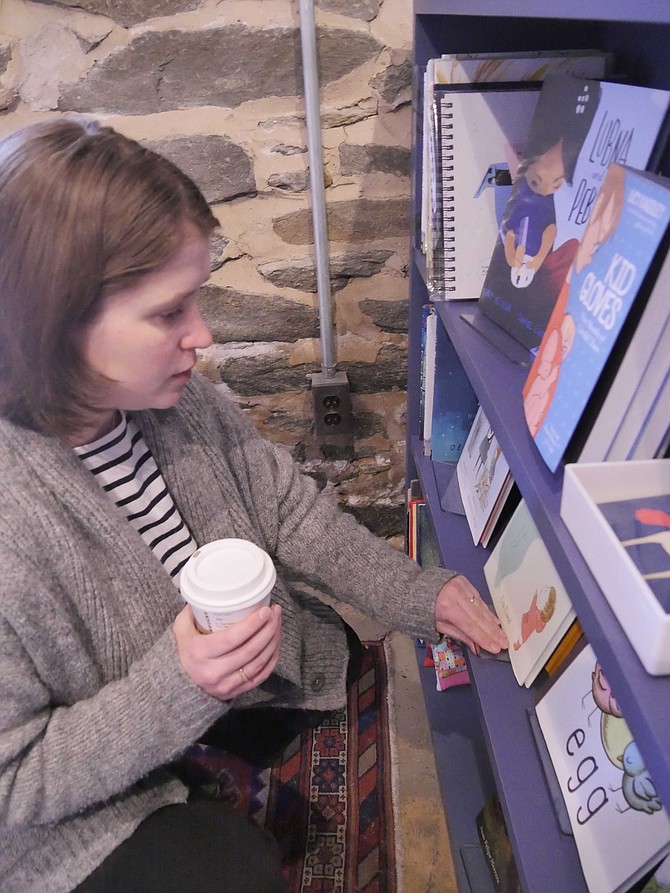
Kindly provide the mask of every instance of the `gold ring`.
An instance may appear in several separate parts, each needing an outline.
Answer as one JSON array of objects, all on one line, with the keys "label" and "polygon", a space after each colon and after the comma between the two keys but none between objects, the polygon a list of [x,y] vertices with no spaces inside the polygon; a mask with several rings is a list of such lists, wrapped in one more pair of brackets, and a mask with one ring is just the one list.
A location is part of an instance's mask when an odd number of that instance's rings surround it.
[{"label": "gold ring", "polygon": [[243,683],[246,684],[250,681],[243,667],[240,667],[238,671],[241,677]]}]

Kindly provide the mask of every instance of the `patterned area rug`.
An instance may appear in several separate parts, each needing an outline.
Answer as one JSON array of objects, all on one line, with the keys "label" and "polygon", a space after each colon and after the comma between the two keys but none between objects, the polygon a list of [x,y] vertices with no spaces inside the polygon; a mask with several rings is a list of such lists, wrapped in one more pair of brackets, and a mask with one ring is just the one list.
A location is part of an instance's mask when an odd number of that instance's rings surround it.
[{"label": "patterned area rug", "polygon": [[392,790],[392,767],[387,696],[388,678],[384,642],[364,642],[366,649],[358,681],[350,691],[346,709],[333,715],[312,731],[302,733],[285,751],[278,763],[263,771],[213,748],[201,745],[191,749],[189,758],[212,779],[207,787],[260,825],[269,829],[280,843],[289,893],[397,893]]}]

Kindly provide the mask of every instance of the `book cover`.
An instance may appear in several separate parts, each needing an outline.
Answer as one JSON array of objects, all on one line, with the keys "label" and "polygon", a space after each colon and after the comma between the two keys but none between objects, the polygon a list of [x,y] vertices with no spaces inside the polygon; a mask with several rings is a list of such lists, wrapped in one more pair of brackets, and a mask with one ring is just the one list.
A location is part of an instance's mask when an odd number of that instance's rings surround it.
[{"label": "book cover", "polygon": [[487,800],[477,816],[477,831],[484,856],[495,890],[501,893],[521,893],[521,887],[501,804],[498,794],[494,793]]},{"label": "book cover", "polygon": [[617,500],[598,504],[598,508],[616,535],[629,558],[630,558],[666,613],[670,613],[670,492],[663,495]]},{"label": "book cover", "polygon": [[509,641],[509,657],[518,684],[530,687],[574,619],[575,613],[568,595],[527,507],[525,500],[521,500],[484,566],[484,573],[495,610]]},{"label": "book cover", "polygon": [[438,320],[436,335],[434,389],[430,443],[430,456],[435,461],[456,463],[460,456],[477,411],[479,404],[475,393],[465,371],[442,323]]},{"label": "book cover", "polygon": [[536,714],[563,796],[589,893],[624,893],[670,850],[670,822],[657,795],[655,786],[604,673],[591,646],[586,645],[555,679],[536,705]]},{"label": "book cover", "polygon": [[[608,375],[604,375],[599,395],[593,393],[615,347],[617,363],[639,317],[656,272],[654,261],[663,250],[670,217],[670,181],[612,163],[609,168],[569,273],[564,283],[523,389],[524,414],[528,428],[541,455],[551,471],[556,471],[591,397],[602,399]],[[624,337],[618,340],[629,314],[631,318]]]},{"label": "book cover", "polygon": [[670,92],[627,84],[553,75],[544,81],[527,141],[525,155],[519,167],[480,297],[480,310],[531,352],[538,348],[608,168],[613,162],[639,169],[653,166],[660,147],[667,141],[665,128]]},{"label": "book cover", "polygon": [[421,339],[420,370],[419,434],[422,441],[429,444],[432,425],[432,413],[434,390],[435,356],[435,344],[437,320],[433,304],[425,304],[422,308]]},{"label": "book cover", "polygon": [[595,418],[590,423],[588,435],[576,461],[595,462],[626,459],[663,383],[669,367],[670,349],[670,303],[667,296],[670,291],[670,255],[667,255],[644,307],[642,314]]},{"label": "book cover", "polygon": [[539,94],[539,84],[530,81],[513,87],[491,84],[461,89],[434,88],[434,132],[430,139],[435,142],[434,185],[431,221],[432,244],[427,256],[427,283],[432,299],[475,299],[479,297],[505,208],[511,193],[512,175],[522,154]]},{"label": "book cover", "polygon": [[422,112],[422,169],[424,173],[421,182],[421,246],[424,253],[429,255],[432,238],[430,231],[431,208],[430,203],[432,172],[434,168],[430,155],[430,146],[432,125],[431,112],[435,87],[439,85],[479,85],[489,83],[506,83],[522,81],[540,82],[549,74],[569,74],[590,78],[601,78],[606,76],[611,64],[611,55],[597,50],[553,50],[549,51],[510,52],[475,54],[446,54],[441,57],[428,60],[422,81],[423,93],[421,102]]},{"label": "book cover", "polygon": [[504,457],[500,446],[482,408],[480,406],[458,461],[456,471],[464,510],[475,546],[479,543],[490,518],[494,511],[499,511],[499,498],[504,491],[508,493],[512,483],[510,469]]}]

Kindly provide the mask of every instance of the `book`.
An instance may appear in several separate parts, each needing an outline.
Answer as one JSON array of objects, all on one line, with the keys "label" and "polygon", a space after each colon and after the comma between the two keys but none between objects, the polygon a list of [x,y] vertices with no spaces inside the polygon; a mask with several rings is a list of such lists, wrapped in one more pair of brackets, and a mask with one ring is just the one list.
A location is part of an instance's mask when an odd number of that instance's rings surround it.
[{"label": "book", "polygon": [[434,306],[430,304],[425,304],[422,309],[421,350],[419,421],[420,436],[424,446],[425,455],[430,455],[430,440],[431,436],[434,395],[437,318]]},{"label": "book", "polygon": [[434,168],[430,156],[431,130],[434,134],[432,115],[434,91],[437,85],[473,85],[509,83],[524,81],[539,83],[549,74],[570,74],[591,78],[604,78],[610,69],[612,58],[610,54],[597,50],[562,50],[515,52],[450,54],[428,60],[422,81],[422,167],[423,175],[421,183],[421,249],[428,256],[431,240],[431,172]]},{"label": "book", "polygon": [[509,494],[513,481],[509,467],[498,441],[480,405],[458,461],[456,471],[463,506],[474,544],[479,544],[486,528],[494,513],[499,516],[504,498]]},{"label": "book", "polygon": [[513,85],[486,84],[445,88],[441,85],[435,88],[432,113],[433,126],[430,136],[431,175],[433,186],[431,206],[431,243],[427,256],[427,285],[432,299],[476,299],[480,295],[489,262],[512,186],[511,173],[515,171],[522,153],[539,94],[539,84],[530,81]]},{"label": "book", "polygon": [[592,647],[587,644],[551,683],[536,705],[536,715],[565,802],[581,865],[589,893],[623,893],[655,866],[670,849],[670,822],[657,795],[655,785],[644,763],[644,757],[631,734],[618,703]]},{"label": "book", "polygon": [[575,619],[570,626],[546,663],[543,670],[550,676],[555,675],[566,659],[572,652],[577,643],[581,641],[583,631],[578,619]]},{"label": "book", "polygon": [[476,820],[477,830],[482,850],[495,890],[501,893],[521,893],[521,888],[518,872],[514,858],[500,799],[496,792],[488,797],[484,805],[478,814]]},{"label": "book", "polygon": [[627,456],[632,459],[639,460],[665,457],[667,449],[670,430],[670,369],[644,421]]},{"label": "book", "polygon": [[630,84],[551,75],[544,80],[526,146],[526,150],[513,184],[500,235],[493,252],[479,301],[481,312],[530,351],[538,349],[609,165],[614,162],[637,169],[653,168],[667,139],[667,116],[670,92]]},{"label": "book", "polygon": [[[589,414],[595,414],[615,370],[638,322],[667,246],[670,217],[670,180],[613,164],[609,168],[571,267],[551,316],[522,392],[525,420],[538,450],[551,471],[556,470],[590,401]],[[588,429],[588,414],[580,434],[584,437]]]},{"label": "book", "polygon": [[430,426],[430,440],[424,442],[424,452],[435,461],[456,463],[460,456],[477,411],[479,405],[477,397],[464,369],[457,352],[451,343],[444,325],[438,320],[436,330],[432,412]]},{"label": "book", "polygon": [[591,421],[587,437],[575,460],[583,462],[595,462],[627,459],[637,436],[641,430],[668,371],[670,354],[670,304],[667,299],[670,288],[670,253],[665,259],[623,356],[595,418]]},{"label": "book", "polygon": [[517,682],[528,687],[533,683],[574,619],[575,613],[568,595],[527,507],[526,502],[522,499],[484,565],[484,573],[495,610],[509,641],[509,657]]}]

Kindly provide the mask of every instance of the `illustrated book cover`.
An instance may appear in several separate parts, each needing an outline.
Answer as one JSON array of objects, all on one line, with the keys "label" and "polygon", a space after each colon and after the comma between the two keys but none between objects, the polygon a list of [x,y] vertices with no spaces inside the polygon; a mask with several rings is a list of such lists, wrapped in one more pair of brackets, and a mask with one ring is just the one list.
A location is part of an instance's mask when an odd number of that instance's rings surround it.
[{"label": "illustrated book cover", "polygon": [[480,406],[459,458],[456,471],[463,506],[475,546],[481,541],[485,529],[494,512],[499,514],[502,498],[509,493],[513,482],[509,467],[498,442],[481,406]]},{"label": "illustrated book cover", "polygon": [[444,325],[438,319],[436,330],[436,340],[431,427],[429,444],[424,443],[424,451],[435,461],[457,463],[472,425],[479,405],[478,400],[457,353],[449,338]]},{"label": "illustrated book cover", "polygon": [[431,118],[434,90],[440,86],[467,85],[478,87],[483,84],[509,84],[524,81],[541,83],[548,74],[567,74],[590,78],[605,78],[611,66],[611,54],[592,49],[587,50],[562,50],[515,52],[448,54],[428,60],[423,79],[422,113],[423,155],[422,169],[424,173],[421,184],[422,201],[421,210],[421,246],[424,253],[428,254],[430,238],[430,197],[432,165],[429,156],[429,146],[433,124]]},{"label": "illustrated book cover", "polygon": [[656,792],[654,782],[645,766],[644,759],[628,727],[618,703],[592,647],[587,644],[555,679],[536,705],[536,714],[564,800],[589,893],[621,893],[628,890],[670,850],[670,822]]},{"label": "illustrated book cover", "polygon": [[653,168],[661,148],[667,141],[667,116],[670,92],[623,83],[551,75],[543,83],[527,142],[525,154],[520,163],[479,301],[481,312],[531,352],[538,348],[608,168],[612,162],[638,169]]},{"label": "illustrated book cover", "polygon": [[431,243],[427,255],[427,283],[432,299],[475,299],[479,297],[505,208],[509,199],[513,174],[521,157],[539,95],[539,84],[528,82],[511,87],[494,84],[471,87],[435,88],[433,111],[434,127],[431,138],[435,145],[431,153],[434,190],[431,206]]},{"label": "illustrated book cover", "polygon": [[[602,374],[603,382],[592,400],[602,400],[614,366],[618,364],[640,315],[657,271],[659,257],[666,246],[668,225],[670,221],[670,180],[612,164],[609,168],[570,269],[560,293],[523,389],[524,414],[529,431],[541,455],[552,472],[558,467]],[[607,361],[615,350],[608,374],[604,372]],[[588,413],[596,415],[593,401]],[[629,314],[630,320],[623,332]]]},{"label": "illustrated book cover", "polygon": [[518,684],[530,687],[576,616],[568,595],[525,502],[521,500],[486,562],[484,572],[493,604],[509,643],[509,658]]},{"label": "illustrated book cover", "polygon": [[598,504],[598,508],[616,535],[629,558],[634,564],[666,613],[670,613],[670,493],[662,495],[618,500]]}]

